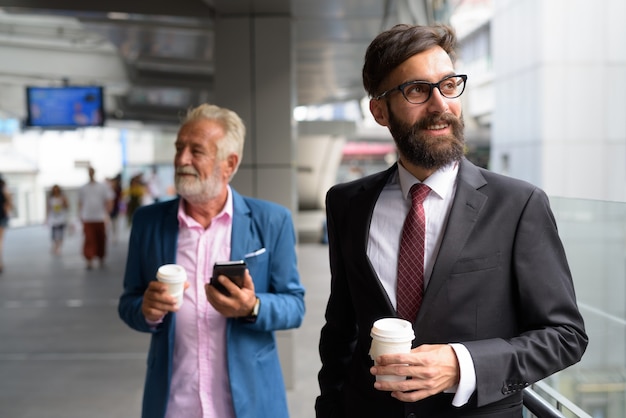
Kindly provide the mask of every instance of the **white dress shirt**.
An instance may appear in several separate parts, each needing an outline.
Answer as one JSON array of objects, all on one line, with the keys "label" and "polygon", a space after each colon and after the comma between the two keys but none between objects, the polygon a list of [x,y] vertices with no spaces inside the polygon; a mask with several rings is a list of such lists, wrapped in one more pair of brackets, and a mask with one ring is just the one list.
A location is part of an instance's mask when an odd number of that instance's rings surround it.
[{"label": "white dress shirt", "polygon": [[[392,304],[396,308],[397,265],[401,234],[404,222],[411,206],[410,190],[412,185],[420,182],[398,162],[398,172],[388,180],[375,205],[371,222],[367,247],[367,254]],[[446,223],[455,194],[458,163],[453,163],[439,169],[423,182],[432,189],[423,204],[426,220],[424,267],[424,286],[427,287],[443,236],[443,229]],[[456,392],[452,404],[460,407],[467,403],[476,387],[476,377],[472,358],[467,349],[461,344],[452,343],[460,365],[460,381],[458,386],[447,392]]]}]

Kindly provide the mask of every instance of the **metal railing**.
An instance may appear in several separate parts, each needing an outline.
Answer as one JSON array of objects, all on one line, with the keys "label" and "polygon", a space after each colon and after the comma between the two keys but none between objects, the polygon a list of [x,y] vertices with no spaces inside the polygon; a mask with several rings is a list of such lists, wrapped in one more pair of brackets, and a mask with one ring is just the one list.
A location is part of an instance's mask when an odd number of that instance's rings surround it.
[{"label": "metal railing", "polygon": [[[531,417],[544,418],[593,418],[556,390],[543,382],[537,382],[530,387],[525,389],[523,395],[523,402],[525,409],[531,413]],[[564,409],[569,412],[567,416],[563,414]],[[544,393],[545,397],[539,394],[538,391]]]}]

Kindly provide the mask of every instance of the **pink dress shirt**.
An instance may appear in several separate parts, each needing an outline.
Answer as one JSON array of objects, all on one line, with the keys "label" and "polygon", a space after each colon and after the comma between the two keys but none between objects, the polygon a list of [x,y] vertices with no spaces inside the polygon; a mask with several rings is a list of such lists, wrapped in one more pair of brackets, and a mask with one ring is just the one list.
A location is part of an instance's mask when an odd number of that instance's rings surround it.
[{"label": "pink dress shirt", "polygon": [[178,210],[179,232],[176,262],[185,268],[190,286],[184,293],[184,301],[176,316],[176,327],[173,360],[173,370],[166,418],[236,418],[233,408],[227,368],[226,339],[226,318],[217,312],[207,301],[204,286],[211,278],[213,264],[217,261],[225,261],[230,260],[232,220],[233,208],[231,191],[229,187],[227,202],[222,212],[215,217],[207,229],[185,214],[182,200]]}]

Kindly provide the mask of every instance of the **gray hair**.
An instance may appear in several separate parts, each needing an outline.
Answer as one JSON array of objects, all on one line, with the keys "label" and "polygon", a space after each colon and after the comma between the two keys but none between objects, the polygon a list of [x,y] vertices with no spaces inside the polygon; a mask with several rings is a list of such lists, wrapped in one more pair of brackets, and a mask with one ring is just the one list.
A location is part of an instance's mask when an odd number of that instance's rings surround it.
[{"label": "gray hair", "polygon": [[242,120],[234,111],[211,104],[202,104],[194,108],[189,109],[180,124],[184,125],[190,122],[204,119],[209,120],[216,121],[221,124],[225,132],[224,138],[217,142],[217,159],[221,161],[225,160],[230,154],[236,154],[239,158],[233,174],[235,174],[243,157],[243,152],[246,129]]}]

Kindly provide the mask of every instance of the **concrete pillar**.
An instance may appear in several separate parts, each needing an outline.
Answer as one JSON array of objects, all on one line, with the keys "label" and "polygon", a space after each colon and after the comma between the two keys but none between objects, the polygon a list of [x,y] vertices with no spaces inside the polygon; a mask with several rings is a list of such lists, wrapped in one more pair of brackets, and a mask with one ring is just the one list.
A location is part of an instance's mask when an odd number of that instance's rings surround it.
[{"label": "concrete pillar", "polygon": [[[286,14],[265,14],[258,16],[248,13],[217,16],[215,30],[216,36],[215,103],[239,113],[246,125],[247,133],[242,164],[231,184],[240,193],[273,201],[283,205],[291,210],[295,219],[297,210],[295,147],[295,124],[292,118],[292,110],[295,104],[295,84],[291,18]],[[292,331],[282,331],[277,334],[283,372],[287,388],[293,388],[293,340]]]},{"label": "concrete pillar", "polygon": [[218,105],[230,108],[238,113],[245,122],[247,131],[243,162],[233,182],[233,186],[242,193],[278,202],[294,211],[297,209],[294,123],[292,116],[295,94],[294,70],[292,48],[292,27],[290,17],[255,16],[219,17],[216,23],[216,52],[215,101]]}]

